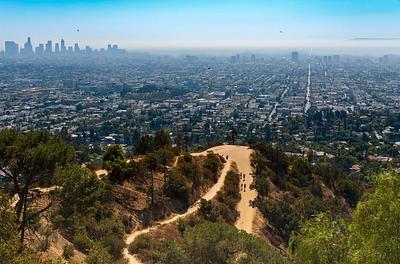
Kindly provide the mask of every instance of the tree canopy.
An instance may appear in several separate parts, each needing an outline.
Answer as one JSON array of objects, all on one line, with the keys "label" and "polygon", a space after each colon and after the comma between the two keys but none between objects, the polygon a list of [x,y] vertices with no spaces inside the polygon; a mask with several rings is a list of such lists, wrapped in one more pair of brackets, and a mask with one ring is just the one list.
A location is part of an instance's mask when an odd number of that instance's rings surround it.
[{"label": "tree canopy", "polygon": [[9,188],[6,189],[11,196],[18,194],[18,201],[15,206],[16,220],[20,233],[20,240],[23,244],[25,231],[30,221],[49,208],[51,204],[33,212],[30,208],[28,197],[29,192],[32,187],[36,185],[45,185],[51,183],[53,174],[56,168],[75,162],[75,152],[72,147],[64,143],[62,139],[58,137],[54,137],[44,132],[35,132],[21,133],[13,131],[0,131],[0,169],[5,176],[4,179],[8,184]]},{"label": "tree canopy", "polygon": [[399,228],[400,210],[400,174],[393,171],[388,171],[374,177],[375,185],[375,190],[369,194],[364,196],[360,202],[358,203],[351,222],[347,225],[340,219],[334,219],[330,216],[324,213],[320,214],[315,218],[303,224],[299,232],[291,237],[290,248],[293,254],[299,258],[303,263],[351,263],[358,264],[365,263],[369,264],[388,263],[399,263],[400,259],[400,232]]}]

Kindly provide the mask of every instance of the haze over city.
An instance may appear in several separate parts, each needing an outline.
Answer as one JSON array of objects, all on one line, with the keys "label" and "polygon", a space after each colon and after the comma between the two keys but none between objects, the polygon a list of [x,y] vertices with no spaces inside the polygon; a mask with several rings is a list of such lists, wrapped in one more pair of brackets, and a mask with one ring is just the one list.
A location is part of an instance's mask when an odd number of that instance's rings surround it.
[{"label": "haze over city", "polygon": [[0,2],[0,23],[2,27],[0,38],[0,48],[4,48],[4,40],[14,40],[22,44],[29,35],[34,43],[45,43],[50,39],[63,39],[73,43],[77,42],[97,48],[103,47],[110,42],[117,43],[123,48],[130,50],[210,50],[218,51],[229,50],[278,50],[295,48],[300,49],[335,50],[339,53],[378,53],[385,52],[398,53],[400,44],[398,25],[400,14],[400,2],[396,0],[338,0],[285,1],[271,0],[263,1],[259,0],[247,1],[242,0],[196,1],[177,0],[167,1],[154,0],[146,1],[107,0],[93,1],[58,1],[38,0],[4,1]]}]

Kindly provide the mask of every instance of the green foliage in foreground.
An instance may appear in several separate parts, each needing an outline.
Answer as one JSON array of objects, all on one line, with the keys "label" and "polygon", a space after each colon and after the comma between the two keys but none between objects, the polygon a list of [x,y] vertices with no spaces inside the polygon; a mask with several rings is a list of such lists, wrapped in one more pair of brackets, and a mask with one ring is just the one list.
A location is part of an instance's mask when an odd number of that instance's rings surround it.
[{"label": "green foliage in foreground", "polygon": [[[115,217],[110,209],[106,206],[109,195],[109,191],[106,184],[97,178],[92,171],[77,165],[73,165],[57,171],[55,178],[57,185],[62,186],[58,193],[58,198],[60,202],[60,207],[57,213],[53,218],[56,227],[63,229],[71,238],[76,248],[85,253],[89,253],[88,259],[97,259],[96,255],[104,259],[111,258],[115,261],[122,258],[122,251],[125,246],[123,239],[124,233],[124,227],[121,221]],[[108,263],[106,262],[93,262],[94,260],[90,263]],[[108,255],[103,252],[106,251]]]},{"label": "green foliage in foreground", "polygon": [[337,264],[342,263],[346,257],[346,254],[348,250],[347,246],[348,234],[344,222],[334,220],[328,213],[321,213],[312,220],[306,222],[301,226],[301,230],[299,234],[291,237],[289,249],[297,256],[298,256],[302,263],[326,263]]},{"label": "green foliage in foreground", "polygon": [[299,258],[302,263],[365,263],[369,264],[388,263],[400,263],[400,231],[399,227],[400,211],[400,174],[390,171],[379,175],[375,179],[375,191],[362,199],[358,204],[354,213],[352,222],[346,227],[341,220],[335,220],[325,214],[320,214],[315,218],[303,224],[299,232],[291,237],[290,248],[293,254]]},{"label": "green foliage in foreground", "polygon": [[33,258],[28,249],[21,253],[19,252],[21,244],[19,242],[17,225],[15,223],[15,216],[11,209],[9,204],[8,197],[4,194],[0,192],[0,263],[3,264],[9,263],[18,264],[30,263],[34,264],[39,262]]},{"label": "green foliage in foreground", "polygon": [[266,245],[262,241],[255,237],[237,229],[230,225],[204,221],[191,228],[189,228],[184,232],[182,241],[177,242],[166,240],[162,241],[153,238],[148,235],[143,235],[137,238],[129,247],[130,253],[137,254],[153,263],[168,264],[183,264],[187,263],[196,264],[204,264],[211,263],[215,264],[238,263],[254,264],[269,263],[285,263],[283,257],[274,249]]}]

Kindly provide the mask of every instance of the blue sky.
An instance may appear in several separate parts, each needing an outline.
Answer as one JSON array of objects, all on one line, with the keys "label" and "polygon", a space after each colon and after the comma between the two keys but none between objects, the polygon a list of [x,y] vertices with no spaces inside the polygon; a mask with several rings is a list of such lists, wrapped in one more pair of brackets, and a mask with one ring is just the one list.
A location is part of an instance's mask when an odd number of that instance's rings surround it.
[{"label": "blue sky", "polygon": [[393,40],[355,41],[350,39],[357,38],[400,38],[400,0],[222,0],[89,0],[85,1],[49,0],[0,0],[0,47],[3,47],[4,40],[15,40],[22,44],[27,36],[31,36],[35,46],[39,42],[44,42],[49,39],[58,40],[63,37],[70,46],[75,42],[99,48],[111,42],[129,49],[160,48],[254,48],[275,47],[317,47],[400,46],[400,41]]}]

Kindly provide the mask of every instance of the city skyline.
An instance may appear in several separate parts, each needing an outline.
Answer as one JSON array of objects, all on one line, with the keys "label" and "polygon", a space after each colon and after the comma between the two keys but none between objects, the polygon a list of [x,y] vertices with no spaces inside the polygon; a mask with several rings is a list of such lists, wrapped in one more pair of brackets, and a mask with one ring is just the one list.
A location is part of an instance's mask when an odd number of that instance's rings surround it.
[{"label": "city skyline", "polygon": [[79,43],[75,43],[72,45],[66,45],[66,41],[62,38],[59,42],[55,42],[54,45],[52,40],[48,40],[47,42],[43,43],[37,43],[37,46],[33,46],[31,37],[27,37],[26,42],[22,45],[12,40],[6,40],[4,43],[4,50],[0,50],[0,56],[4,54],[4,57],[27,57],[40,56],[59,55],[76,54],[80,54],[105,53],[110,53],[114,54],[118,53],[125,52],[125,50],[119,48],[117,44],[108,44],[107,47],[102,48],[98,49],[93,49],[87,45],[81,47]]},{"label": "city skyline", "polygon": [[[397,29],[397,20],[400,14],[400,4],[399,0],[334,1],[311,0],[306,3],[298,1],[252,1],[235,0],[231,1],[185,1],[181,0],[167,1],[106,1],[68,1],[25,0],[21,1],[0,1],[0,24],[4,25],[0,39],[0,49],[4,49],[4,40],[14,39],[18,42],[24,41],[22,36],[31,35],[41,43],[51,39],[69,38],[72,42],[88,43],[95,48],[103,47],[108,41],[117,42],[126,49],[268,49],[315,48],[353,50],[360,48],[369,49],[379,48],[392,52],[398,52],[400,48],[400,34]],[[30,11],[20,12],[25,9]]]}]

